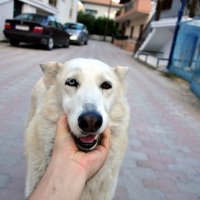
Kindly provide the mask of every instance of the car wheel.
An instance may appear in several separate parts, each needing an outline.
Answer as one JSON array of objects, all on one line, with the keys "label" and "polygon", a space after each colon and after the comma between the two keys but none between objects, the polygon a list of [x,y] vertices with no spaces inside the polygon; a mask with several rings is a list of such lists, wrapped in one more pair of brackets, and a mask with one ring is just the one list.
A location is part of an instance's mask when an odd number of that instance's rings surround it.
[{"label": "car wheel", "polygon": [[52,37],[51,36],[48,40],[47,47],[48,50],[52,50],[54,46],[54,41]]},{"label": "car wheel", "polygon": [[70,44],[69,38],[67,38],[65,42],[64,47],[68,48]]},{"label": "car wheel", "polygon": [[18,41],[10,40],[10,45],[13,46],[19,46],[19,42]]},{"label": "car wheel", "polygon": [[88,44],[88,40],[86,40],[85,42],[84,40],[84,45],[87,45]]},{"label": "car wheel", "polygon": [[81,38],[78,43],[79,46],[82,46],[84,43],[83,39]]}]

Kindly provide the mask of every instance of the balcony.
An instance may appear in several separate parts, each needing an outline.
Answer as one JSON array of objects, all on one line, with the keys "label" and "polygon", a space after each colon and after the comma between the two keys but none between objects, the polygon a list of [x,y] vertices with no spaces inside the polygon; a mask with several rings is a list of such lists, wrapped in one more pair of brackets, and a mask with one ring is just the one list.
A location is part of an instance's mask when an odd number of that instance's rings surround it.
[{"label": "balcony", "polygon": [[151,10],[151,0],[133,0],[128,3],[124,4],[123,8],[117,13],[116,17],[116,21],[119,21],[117,22],[133,19],[140,17],[145,16],[149,14],[150,14]]}]

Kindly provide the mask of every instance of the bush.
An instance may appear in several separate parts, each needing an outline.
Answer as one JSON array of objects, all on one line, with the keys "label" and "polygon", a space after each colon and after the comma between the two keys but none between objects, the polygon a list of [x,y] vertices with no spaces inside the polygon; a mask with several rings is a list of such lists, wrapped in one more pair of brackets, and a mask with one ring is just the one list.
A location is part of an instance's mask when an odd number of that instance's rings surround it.
[{"label": "bush", "polygon": [[84,13],[82,11],[78,13],[77,21],[84,24],[87,28],[90,34],[91,33],[92,33],[94,29],[95,19],[95,17],[93,15]]},{"label": "bush", "polygon": [[106,23],[108,23],[107,30],[107,34],[105,35],[110,36],[116,35],[118,34],[116,22],[114,20],[108,19],[104,17],[101,17],[95,18],[93,15],[84,13],[83,12],[79,12],[77,21],[86,25],[90,34],[104,35],[105,33]]}]

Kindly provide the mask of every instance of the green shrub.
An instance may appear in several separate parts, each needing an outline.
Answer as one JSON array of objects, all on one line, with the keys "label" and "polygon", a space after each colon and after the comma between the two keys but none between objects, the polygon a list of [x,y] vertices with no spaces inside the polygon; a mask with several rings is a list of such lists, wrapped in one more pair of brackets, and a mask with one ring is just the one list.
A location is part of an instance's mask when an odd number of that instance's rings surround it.
[{"label": "green shrub", "polygon": [[107,34],[105,35],[111,36],[116,35],[118,34],[116,22],[114,20],[108,19],[104,17],[101,17],[95,18],[93,15],[84,13],[83,12],[79,12],[77,21],[81,23],[85,24],[88,29],[90,33],[91,34],[104,35],[105,33],[106,23],[108,23],[107,28]]},{"label": "green shrub", "polygon": [[95,17],[93,15],[89,14],[87,14],[81,11],[81,12],[78,13],[77,21],[84,24],[88,29],[89,33],[92,33],[94,29],[95,19]]}]

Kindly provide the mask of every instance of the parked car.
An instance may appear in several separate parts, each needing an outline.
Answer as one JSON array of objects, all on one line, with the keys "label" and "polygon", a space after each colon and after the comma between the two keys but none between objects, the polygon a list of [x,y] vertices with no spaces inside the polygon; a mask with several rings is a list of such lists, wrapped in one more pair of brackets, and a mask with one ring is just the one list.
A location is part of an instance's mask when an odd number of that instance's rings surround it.
[{"label": "parked car", "polygon": [[66,31],[70,36],[70,42],[72,43],[76,43],[80,45],[84,44],[87,45],[89,37],[89,34],[87,29],[85,25],[80,23],[65,23],[63,26]]},{"label": "parked car", "polygon": [[18,16],[13,19],[6,19],[5,22],[4,29],[4,33],[6,37],[9,41],[12,46],[18,46],[20,42],[31,43],[38,43],[44,45],[47,49],[51,50],[54,46],[61,46],[68,47],[69,45],[69,35],[65,30],[63,26],[58,22],[54,16],[35,14],[29,13],[25,13]]}]

